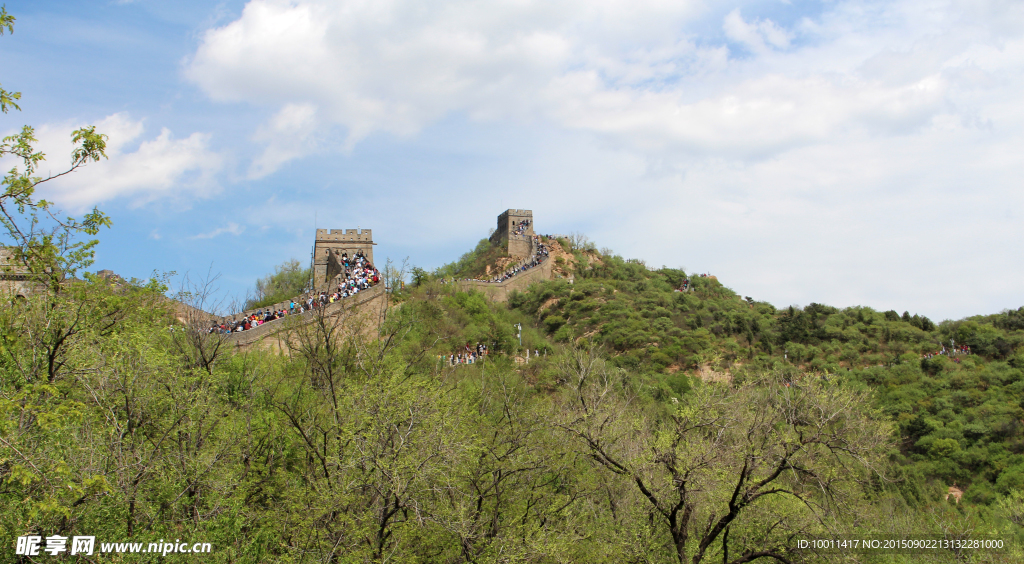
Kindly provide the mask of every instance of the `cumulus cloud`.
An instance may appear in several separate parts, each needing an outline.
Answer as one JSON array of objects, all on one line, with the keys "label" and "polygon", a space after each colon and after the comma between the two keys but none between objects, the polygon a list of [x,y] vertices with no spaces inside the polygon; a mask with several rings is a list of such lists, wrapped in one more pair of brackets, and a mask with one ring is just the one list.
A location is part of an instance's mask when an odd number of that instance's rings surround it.
[{"label": "cumulus cloud", "polygon": [[[297,2],[258,0],[249,2],[238,20],[208,31],[184,73],[215,100],[249,102],[277,107],[316,107],[320,123],[345,127],[348,146],[377,131],[408,136],[450,113],[460,111],[480,119],[542,116],[550,101],[545,98],[553,81],[584,60],[616,80],[647,81],[676,54],[695,50],[687,41],[679,42],[674,25],[698,7],[696,2],[596,2],[579,0],[478,3],[468,1],[429,5],[403,0],[372,2],[314,0]],[[637,50],[640,65],[622,64],[619,53],[596,48],[598,42],[625,46],[646,41],[654,35],[663,43],[656,51]]]},{"label": "cumulus cloud", "polygon": [[[184,73],[215,100],[255,102],[278,110],[256,135],[267,148],[253,163],[249,175],[259,177],[308,152],[311,139],[338,125],[347,133],[346,149],[374,131],[408,136],[453,112],[485,120],[543,120],[563,127],[596,132],[641,151],[667,148],[737,158],[756,158],[842,135],[898,134],[916,130],[945,115],[967,116],[971,110],[949,102],[962,88],[975,88],[977,76],[990,74],[968,51],[982,47],[999,48],[986,28],[959,29],[955,12],[944,22],[924,19],[928,7],[912,1],[899,3],[843,2],[816,19],[801,19],[786,27],[767,18],[745,18],[739,7],[719,17],[725,37],[751,51],[753,58],[730,54],[728,47],[694,31],[713,10],[702,2],[535,1],[422,3],[411,0],[251,0],[236,21],[208,30]],[[967,75],[954,71],[973,65]]]},{"label": "cumulus cloud", "polygon": [[[194,133],[184,139],[177,139],[165,127],[154,137],[144,138],[145,127],[143,121],[131,119],[126,113],[116,113],[94,123],[97,131],[108,136],[106,151],[108,158],[85,166],[72,174],[44,183],[39,189],[42,196],[70,209],[78,211],[115,198],[128,198],[137,205],[163,197],[200,196],[215,188],[214,174],[221,169],[222,157],[209,149],[210,134]],[[80,123],[44,124],[36,129],[37,149],[47,154],[47,158],[38,172],[44,177],[67,169],[72,149],[70,138],[72,131],[85,125]],[[12,161],[4,163],[8,168],[14,165]]]},{"label": "cumulus cloud", "polygon": [[266,124],[257,131],[255,139],[266,145],[261,155],[252,161],[248,175],[249,179],[258,179],[274,172],[283,164],[298,157],[307,155],[317,148],[317,108],[311,104],[287,104]]},{"label": "cumulus cloud", "polygon": [[743,19],[740,9],[736,8],[724,18],[723,29],[727,37],[746,46],[758,54],[768,51],[771,47],[783,49],[789,46],[792,33],[783,29],[769,19],[751,22],[747,22]]}]

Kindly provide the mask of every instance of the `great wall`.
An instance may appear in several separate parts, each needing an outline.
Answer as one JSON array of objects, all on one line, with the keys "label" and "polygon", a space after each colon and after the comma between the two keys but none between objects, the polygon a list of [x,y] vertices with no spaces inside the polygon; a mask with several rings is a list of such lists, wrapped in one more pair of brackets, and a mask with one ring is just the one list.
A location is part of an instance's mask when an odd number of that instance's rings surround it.
[{"label": "great wall", "polygon": [[[528,269],[520,270],[536,261],[537,243],[531,210],[508,209],[497,217],[497,228],[490,238],[492,245],[504,247],[509,257],[521,259],[508,268],[515,274],[501,282],[469,279],[451,281],[464,291],[475,290],[495,301],[506,301],[513,291],[521,291],[533,283],[553,278],[552,260],[543,260]],[[259,311],[293,311],[293,304],[305,304],[308,299],[332,288],[345,271],[342,257],[362,253],[373,265],[373,242],[371,229],[318,229],[312,253],[312,290],[293,299],[219,318],[220,324],[229,326]],[[259,347],[283,350],[288,332],[308,323],[314,319],[315,311],[307,311],[267,322],[248,330],[231,332],[224,335],[226,343],[237,348]],[[383,318],[380,314],[387,306],[389,290],[382,279],[378,284],[356,294],[324,305],[321,314],[333,318],[348,316],[359,320],[361,327]]]},{"label": "great wall", "polygon": [[[317,229],[312,254],[312,270],[311,291],[289,300],[224,316],[218,316],[183,306],[176,315],[181,321],[191,317],[190,323],[197,331],[216,325],[229,327],[259,311],[294,311],[293,304],[302,304],[333,287],[345,274],[344,258],[361,254],[373,265],[373,243],[371,229]],[[519,260],[506,268],[512,275],[502,281],[467,279],[449,281],[464,291],[479,291],[493,301],[506,301],[512,292],[525,290],[530,284],[554,278],[553,260],[537,260],[538,238],[535,233],[532,210],[509,209],[497,216],[497,228],[489,239],[494,246],[503,247],[510,258]],[[226,343],[239,348],[268,345],[283,348],[281,332],[309,323],[314,317],[311,310],[267,322],[243,331],[233,331],[223,334]],[[332,317],[349,315],[371,322],[387,306],[388,290],[383,279],[377,284],[355,294],[323,305],[322,313]],[[0,248],[0,290],[12,295],[25,297],[35,292],[39,283],[34,277],[15,266],[9,251]],[[99,277],[120,280],[112,271],[99,271]]]}]

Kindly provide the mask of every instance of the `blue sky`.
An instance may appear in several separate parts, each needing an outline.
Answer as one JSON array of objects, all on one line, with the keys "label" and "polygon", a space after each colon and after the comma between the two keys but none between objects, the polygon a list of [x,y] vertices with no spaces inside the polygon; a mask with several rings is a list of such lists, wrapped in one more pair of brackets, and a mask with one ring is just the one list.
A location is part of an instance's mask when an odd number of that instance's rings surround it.
[{"label": "blue sky", "polygon": [[283,0],[208,2],[10,0],[5,6],[17,19],[15,33],[0,38],[0,85],[23,93],[22,111],[1,116],[3,134],[34,124],[53,171],[66,162],[68,131],[91,123],[110,136],[110,159],[48,186],[44,194],[72,213],[97,205],[115,220],[102,239],[94,268],[140,277],[158,271],[220,272],[223,292],[240,296],[261,276],[291,257],[308,260],[314,228],[373,228],[377,254],[430,269],[455,258],[488,234],[499,212],[510,207],[533,209],[540,232],[584,232],[600,246],[649,263],[712,273],[738,292],[782,306],[814,302],[916,311],[937,320],[1024,306],[1021,214],[1024,171],[1024,4],[1003,0],[767,1],[752,2],[564,0],[423,1]]}]

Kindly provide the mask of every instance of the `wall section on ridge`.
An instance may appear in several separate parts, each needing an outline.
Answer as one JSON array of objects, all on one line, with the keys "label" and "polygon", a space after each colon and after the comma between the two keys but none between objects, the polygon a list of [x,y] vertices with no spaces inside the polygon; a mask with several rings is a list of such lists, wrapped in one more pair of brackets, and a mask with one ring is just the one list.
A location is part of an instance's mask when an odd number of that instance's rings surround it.
[{"label": "wall section on ridge", "polygon": [[[254,329],[237,333],[232,333],[225,336],[225,345],[244,349],[259,345],[260,342],[269,339],[276,339],[277,345],[273,347],[283,351],[286,346],[286,333],[314,321],[315,311],[309,311],[266,323]],[[326,305],[327,316],[334,317],[350,314],[361,319],[363,325],[369,323],[375,330],[378,324],[372,318],[376,315],[366,315],[370,313],[376,314],[386,303],[385,287],[382,283],[370,289],[360,292],[354,296]]]},{"label": "wall section on ridge", "polygon": [[474,290],[482,293],[492,300],[499,302],[506,302],[512,291],[523,291],[531,284],[552,279],[552,260],[546,260],[541,264],[500,283],[495,283],[473,280],[466,280],[456,281],[462,291]]}]

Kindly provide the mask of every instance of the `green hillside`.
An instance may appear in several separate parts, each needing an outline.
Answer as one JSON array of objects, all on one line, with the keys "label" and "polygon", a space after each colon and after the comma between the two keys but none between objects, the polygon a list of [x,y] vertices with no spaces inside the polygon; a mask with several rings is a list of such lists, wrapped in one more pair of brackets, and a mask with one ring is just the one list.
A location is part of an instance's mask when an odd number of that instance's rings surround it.
[{"label": "green hillside", "polygon": [[[587,261],[585,252],[577,250],[573,283],[562,279],[535,285],[510,299],[508,307],[537,329],[529,338],[529,347],[555,349],[573,339],[578,346],[599,345],[613,365],[636,373],[649,385],[652,398],[661,399],[687,392],[696,377],[728,378],[735,386],[770,371],[843,380],[872,390],[875,404],[900,427],[899,454],[892,459],[918,480],[959,486],[970,504],[988,505],[1024,487],[1024,308],[937,324],[915,313],[880,312],[867,307],[837,308],[814,303],[802,308],[777,309],[768,303],[742,297],[713,278],[694,276],[675,269],[649,270],[643,263],[606,255]],[[971,354],[935,354],[967,346]],[[689,291],[679,291],[686,280]]]},{"label": "green hillside", "polygon": [[[768,371],[838,378],[873,390],[876,405],[900,427],[899,463],[918,476],[962,487],[969,502],[987,505],[1024,487],[1024,354],[1017,353],[1024,340],[1024,309],[936,324],[926,317],[862,307],[841,309],[819,304],[778,310],[770,304],[739,296],[713,278],[691,277],[692,292],[675,292],[687,275],[675,269],[647,270],[642,264],[602,256],[602,267],[582,269],[574,284],[558,280],[537,285],[510,300],[510,307],[531,317],[556,343],[582,337],[604,347],[614,365],[644,374],[661,375],[654,397],[684,391],[688,383],[677,375],[681,372],[697,378],[706,372],[722,373],[738,385]],[[929,355],[963,345],[969,346],[971,354]]]}]

